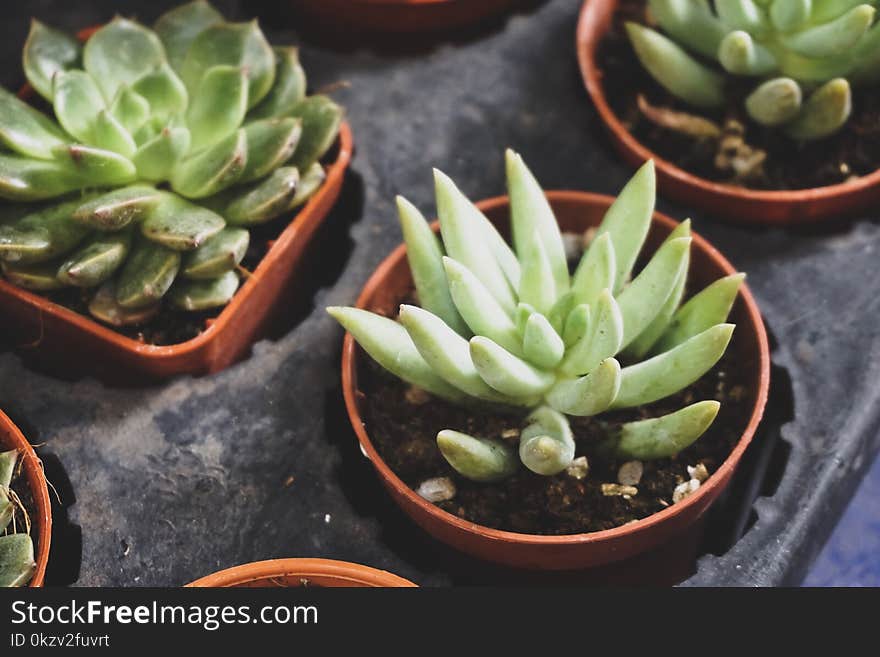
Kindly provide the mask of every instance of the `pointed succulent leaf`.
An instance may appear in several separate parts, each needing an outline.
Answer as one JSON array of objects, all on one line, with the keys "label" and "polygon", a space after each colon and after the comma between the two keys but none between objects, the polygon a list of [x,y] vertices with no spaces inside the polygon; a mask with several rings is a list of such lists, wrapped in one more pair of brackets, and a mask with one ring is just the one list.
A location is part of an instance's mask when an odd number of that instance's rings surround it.
[{"label": "pointed succulent leaf", "polygon": [[300,179],[294,196],[288,209],[294,209],[306,203],[321,187],[326,178],[326,174],[320,163],[315,162],[304,173],[300,173]]},{"label": "pointed succulent leaf", "polygon": [[244,126],[246,134],[248,152],[247,157],[247,163],[238,184],[252,182],[265,176],[288,161],[296,148],[302,133],[301,120],[289,118],[271,118],[250,122]]},{"label": "pointed succulent leaf", "polygon": [[2,266],[3,275],[13,284],[22,288],[35,291],[49,291],[59,289],[65,285],[57,277],[58,261],[52,261],[35,264],[23,264],[3,261]]},{"label": "pointed succulent leaf", "polygon": [[521,354],[521,340],[513,321],[490,292],[468,268],[452,258],[445,256],[443,262],[452,299],[459,313],[473,334],[488,337],[514,353]]},{"label": "pointed succulent leaf", "polygon": [[407,258],[413,277],[421,307],[439,317],[451,328],[464,337],[470,337],[471,333],[455,306],[451,296],[443,261],[443,252],[441,243],[423,216],[415,206],[399,195],[396,200],[401,228],[407,248]]},{"label": "pointed succulent leaf", "polygon": [[494,389],[509,397],[518,398],[534,397],[549,389],[555,379],[553,373],[538,368],[511,353],[488,338],[479,335],[471,338],[469,345],[471,358],[480,377]]},{"label": "pointed succulent leaf", "polygon": [[490,482],[505,479],[516,471],[518,464],[514,450],[499,441],[475,437],[456,431],[446,429],[438,432],[437,443],[441,453],[453,469],[466,478],[478,482]]},{"label": "pointed succulent leaf", "polygon": [[224,18],[210,3],[204,0],[195,0],[172,9],[159,17],[154,26],[154,30],[161,40],[164,46],[168,60],[175,70],[180,71],[187,52],[197,36],[207,28],[222,22]]},{"label": "pointed succulent leaf", "polygon": [[130,88],[129,84],[121,85],[110,106],[110,110],[113,115],[128,132],[133,135],[150,117],[150,103],[142,96]]},{"label": "pointed succulent leaf", "polygon": [[98,114],[93,126],[91,143],[96,147],[117,153],[130,160],[137,150],[137,146],[133,138],[119,121],[107,109],[101,109]]},{"label": "pointed succulent leaf", "polygon": [[249,233],[246,229],[234,228],[226,228],[207,240],[202,246],[186,255],[182,263],[181,273],[188,278],[197,280],[214,279],[227,272],[234,270],[240,263],[246,254],[249,243]]},{"label": "pointed succulent leaf", "polygon": [[213,67],[207,70],[193,94],[186,118],[192,141],[191,148],[195,151],[213,144],[235,132],[242,123],[247,110],[248,81],[246,71],[239,67],[222,65]]},{"label": "pointed succulent leaf", "polygon": [[165,127],[155,136],[141,145],[135,153],[132,159],[139,177],[145,180],[156,182],[167,180],[170,176],[175,166],[188,152],[190,144],[190,132],[184,127]]},{"label": "pointed succulent leaf", "polygon": [[621,384],[621,367],[615,358],[608,358],[599,363],[590,373],[575,379],[560,379],[545,396],[547,403],[558,411],[575,416],[593,416],[605,411],[610,407],[617,395]]},{"label": "pointed succulent leaf", "polygon": [[94,127],[99,111],[105,108],[105,103],[98,86],[93,78],[86,72],[78,70],[59,71],[54,78],[54,96],[53,107],[59,122],[66,131],[82,142],[88,142],[92,140]]},{"label": "pointed succulent leaf", "polygon": [[0,226],[0,259],[10,263],[30,264],[46,262],[75,248],[90,232],[88,228],[83,226],[72,219],[72,214],[81,201],[73,200],[48,206],[31,213],[13,223]]},{"label": "pointed succulent leaf", "polygon": [[716,281],[695,295],[677,310],[670,325],[654,347],[653,352],[658,353],[670,350],[711,327],[726,321],[745,275],[738,272]]},{"label": "pointed succulent leaf", "polygon": [[541,368],[548,370],[555,368],[561,362],[565,349],[565,344],[560,336],[545,316],[533,312],[526,322],[523,334],[523,354],[527,360]]},{"label": "pointed succulent leaf", "polygon": [[[564,343],[567,348],[571,347],[580,341],[587,333],[590,327],[591,313],[591,307],[586,304],[580,304],[571,310],[566,320],[562,334]],[[622,336],[622,327],[620,332]]]},{"label": "pointed succulent leaf", "polygon": [[239,275],[233,271],[229,271],[213,279],[193,280],[178,280],[172,287],[168,295],[168,300],[174,307],[188,311],[198,311],[221,307],[229,303],[239,287]]},{"label": "pointed succulent leaf", "polygon": [[98,233],[72,254],[64,260],[57,270],[57,278],[63,284],[76,287],[91,288],[99,285],[110,278],[122,264],[129,251],[131,240],[131,232],[127,230],[110,233]]},{"label": "pointed succulent leaf", "polygon": [[779,68],[776,58],[770,50],[754,40],[748,32],[738,30],[729,33],[721,42],[718,53],[718,59],[721,64],[728,72],[739,75],[751,75],[756,76],[769,74]]},{"label": "pointed succulent leaf", "polygon": [[855,84],[862,85],[867,85],[875,83],[880,79],[880,20],[873,25],[853,50],[853,66],[849,69],[838,71],[836,75],[846,74],[848,79]]},{"label": "pointed succulent leaf", "polygon": [[81,46],[78,40],[62,32],[47,26],[36,20],[32,20],[29,33],[23,51],[23,66],[28,82],[42,97],[51,102],[53,98],[53,78],[57,72],[66,70],[76,65],[80,57]]},{"label": "pointed succulent leaf", "polygon": [[698,379],[715,365],[723,354],[731,338],[734,328],[733,324],[719,324],[691,338],[670,350],[654,357],[623,369],[620,390],[611,408],[617,409],[634,407],[653,402],[680,391]]},{"label": "pointed succulent leaf", "polygon": [[751,118],[762,125],[773,126],[784,124],[796,117],[800,111],[802,100],[802,93],[800,85],[791,78],[781,77],[766,81],[756,88],[746,99],[745,104],[747,112]]},{"label": "pointed succulent leaf", "polygon": [[249,119],[261,119],[288,115],[299,103],[305,99],[306,89],[306,78],[304,70],[300,63],[298,49],[293,47],[274,47],[276,75],[273,86],[264,99],[249,112]]},{"label": "pointed succulent leaf", "polygon": [[614,286],[610,290],[614,293],[618,293],[628,281],[650,227],[653,214],[656,191],[656,180],[653,160],[648,160],[627,183],[605,214],[596,234],[595,239],[589,250],[596,248],[602,234],[609,233],[614,250],[614,260],[616,271]]},{"label": "pointed succulent leaf", "polygon": [[546,316],[551,325],[558,334],[562,336],[566,320],[577,303],[576,298],[572,290],[569,290],[566,294],[562,295],[554,304]]},{"label": "pointed succulent leaf", "polygon": [[769,10],[769,16],[775,28],[780,31],[787,32],[792,31],[802,26],[810,19],[813,8],[813,0],[782,0],[770,3]]},{"label": "pointed succulent leaf", "polygon": [[178,272],[181,257],[179,252],[147,239],[140,239],[135,242],[117,280],[116,289],[116,303],[127,310],[147,308],[154,305],[163,297],[171,286]]},{"label": "pointed succulent leaf", "polygon": [[145,208],[140,226],[142,234],[149,240],[160,244],[169,249],[177,251],[189,251],[198,248],[208,239],[221,231],[225,226],[225,221],[221,216],[205,207],[191,203],[177,195],[164,192],[158,202]]},{"label": "pointed succulent leaf", "polygon": [[0,88],[0,143],[10,149],[25,156],[42,159],[51,159],[53,148],[65,144],[69,139],[56,123],[18,98],[4,88]]},{"label": "pointed succulent leaf", "polygon": [[342,122],[343,114],[343,109],[328,97],[323,95],[314,95],[306,98],[296,105],[286,116],[300,119],[302,126],[302,134],[290,163],[303,171],[322,158],[335,142]]},{"label": "pointed succulent leaf", "polygon": [[620,459],[632,459],[649,460],[672,457],[695,442],[709,427],[717,415],[720,405],[717,401],[710,400],[695,403],[673,413],[655,418],[627,423],[622,426],[618,434],[607,441],[604,447]]},{"label": "pointed succulent leaf", "polygon": [[615,280],[618,275],[617,270],[614,246],[612,242],[611,228],[606,225],[606,230],[596,237],[582,257],[575,272],[572,283],[572,290],[577,304],[593,304],[604,289],[615,290]]},{"label": "pointed succulent leaf", "polygon": [[526,323],[531,315],[537,311],[534,308],[528,304],[520,302],[517,307],[514,317],[514,322],[518,333],[523,334],[525,329]]},{"label": "pointed succulent leaf", "polygon": [[529,242],[537,237],[547,260],[555,286],[555,297],[565,294],[569,286],[569,275],[565,251],[557,221],[544,193],[537,181],[520,156],[509,148],[506,152],[506,174],[510,201],[513,242],[521,260],[527,257]]},{"label": "pointed succulent leaf", "polygon": [[34,559],[34,549],[31,537],[23,532],[0,536],[0,588],[25,586],[31,579],[36,569],[36,563]]},{"label": "pointed succulent leaf", "polygon": [[88,227],[103,231],[117,231],[128,225],[134,220],[140,218],[145,212],[159,201],[163,193],[152,187],[144,185],[135,185],[117,189],[87,201],[78,206],[71,215],[74,220]]},{"label": "pointed succulent leaf", "polygon": [[836,132],[845,124],[851,113],[852,107],[850,86],[847,80],[843,78],[835,78],[814,91],[804,104],[798,116],[791,122],[786,125],[785,129],[789,136],[799,140],[810,140],[823,138]]},{"label": "pointed succulent leaf", "polygon": [[[4,452],[0,452],[0,489],[9,487],[11,483],[19,457],[19,453],[17,449],[13,449]],[[5,525],[0,524],[0,532],[4,529]]]},{"label": "pointed succulent leaf", "polygon": [[424,360],[433,371],[449,384],[473,397],[489,401],[502,402],[507,400],[482,379],[471,358],[468,342],[449,327],[438,317],[416,306],[402,305],[400,309],[399,321],[404,327]]},{"label": "pointed succulent leaf", "polygon": [[155,33],[133,21],[118,16],[96,31],[85,44],[83,51],[83,67],[95,80],[103,93],[104,98],[109,101],[115,97],[120,87],[143,76],[165,61],[165,53],[161,42]]},{"label": "pointed succulent leaf", "polygon": [[768,19],[766,15],[754,0],[715,0],[715,8],[722,23],[730,30],[743,30],[758,34],[765,32],[768,26]]},{"label": "pointed succulent leaf", "polygon": [[467,395],[441,378],[421,355],[403,325],[385,317],[360,309],[344,307],[328,307],[327,312],[339,322],[354,338],[363,349],[381,366],[395,376],[410,384],[423,389],[441,398],[455,402],[461,402],[467,400]]},{"label": "pointed succulent leaf", "polygon": [[543,475],[553,475],[562,471],[570,465],[575,453],[575,442],[569,423],[566,417],[553,409],[543,405],[531,413],[526,420],[530,423],[521,433],[519,451],[520,461],[533,472]]},{"label": "pointed succulent leaf", "polygon": [[15,201],[33,201],[53,198],[80,188],[84,182],[71,167],[57,161],[32,159],[27,157],[0,152],[0,198]]},{"label": "pointed succulent leaf", "polygon": [[151,116],[165,120],[181,113],[189,106],[189,95],[184,84],[167,63],[162,63],[153,70],[147,73],[134,82],[132,90],[149,102]]},{"label": "pointed succulent leaf", "polygon": [[217,23],[202,30],[192,41],[180,68],[180,76],[190,93],[195,93],[206,72],[211,68],[217,66],[231,66],[248,71],[248,88],[247,97],[248,107],[255,107],[267,94],[273,85],[275,73],[274,55],[256,21],[242,23]]},{"label": "pointed succulent leaf", "polygon": [[818,24],[825,23],[842,15],[857,6],[864,4],[865,0],[812,0],[812,8],[811,19],[813,23]]},{"label": "pointed succulent leaf", "polygon": [[243,226],[264,223],[278,216],[287,210],[295,196],[299,180],[299,171],[294,167],[281,167],[262,179],[245,185],[238,185],[215,196],[204,200],[204,204],[215,209],[226,219],[229,224]]},{"label": "pointed succulent leaf", "polygon": [[607,289],[596,300],[595,311],[588,316],[588,326],[581,338],[568,349],[561,365],[561,371],[568,375],[579,375],[589,373],[604,360],[618,353],[622,343],[625,329],[624,319],[617,302]]},{"label": "pointed succulent leaf", "polygon": [[557,299],[553,270],[539,234],[536,229],[531,239],[523,245],[522,258],[522,267],[518,295],[520,300],[533,306],[539,313],[548,314]]},{"label": "pointed succulent leaf", "polygon": [[172,172],[171,179],[171,187],[183,196],[194,199],[203,198],[219,192],[237,182],[245,168],[247,160],[247,143],[245,130],[241,129],[216,144],[179,162]]},{"label": "pointed succulent leaf", "polygon": [[652,14],[664,31],[683,44],[689,49],[709,58],[716,57],[721,40],[727,32],[718,17],[713,13],[706,0],[649,0],[648,5]]},{"label": "pointed succulent leaf", "polygon": [[623,319],[624,335],[621,348],[626,347],[644,331],[657,316],[675,289],[683,270],[686,266],[691,241],[691,237],[680,237],[664,243],[657,251],[642,271],[617,298]]},{"label": "pointed succulent leaf", "polygon": [[695,59],[673,41],[661,34],[651,29],[629,21],[626,25],[629,38],[641,63],[654,79],[675,96],[684,101],[699,107],[717,107],[725,104],[724,81],[721,76]]},{"label": "pointed succulent leaf", "polygon": [[807,28],[798,32],[782,36],[781,40],[784,45],[797,53],[809,58],[818,58],[831,57],[845,53],[849,49],[856,45],[871,25],[875,15],[875,8],[868,4],[860,4],[837,18],[822,24]]},{"label": "pointed succulent leaf", "polygon": [[[507,314],[513,314],[517,302],[508,278],[497,259],[486,257],[485,246],[486,239],[485,218],[479,210],[466,198],[446,175],[434,169],[436,199],[443,243],[449,257],[454,259],[471,272],[490,293]],[[469,325],[468,317],[461,313]]]},{"label": "pointed succulent leaf", "polygon": [[95,187],[125,185],[134,181],[136,177],[136,170],[134,164],[127,158],[113,151],[77,144],[69,146],[59,147],[54,150],[54,156],[57,162],[69,171],[80,183],[80,187]]},{"label": "pointed succulent leaf", "polygon": [[128,309],[118,305],[116,298],[116,283],[113,279],[104,283],[93,296],[89,303],[89,311],[92,316],[109,325],[119,327],[141,325],[156,315],[160,308],[160,303],[156,302],[140,308]]}]

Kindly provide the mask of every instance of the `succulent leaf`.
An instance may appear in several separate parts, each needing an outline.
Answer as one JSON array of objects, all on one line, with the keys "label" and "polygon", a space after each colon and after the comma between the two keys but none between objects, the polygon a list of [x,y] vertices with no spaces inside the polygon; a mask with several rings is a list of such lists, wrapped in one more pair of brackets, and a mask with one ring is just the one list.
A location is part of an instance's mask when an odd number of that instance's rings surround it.
[{"label": "succulent leaf", "polygon": [[65,260],[57,269],[57,279],[63,284],[76,287],[91,288],[99,285],[110,278],[123,263],[129,251],[131,243],[131,233],[128,229],[111,233],[97,233],[82,246]]},{"label": "succulent leaf", "polygon": [[129,85],[125,84],[120,86],[116,96],[110,106],[111,113],[125,129],[128,133],[133,135],[150,118],[151,108],[148,100],[135,91]]},{"label": "succulent leaf", "polygon": [[785,126],[786,132],[795,139],[806,140],[818,139],[831,135],[842,127],[851,114],[852,106],[850,86],[845,78],[837,78],[828,82],[813,92],[804,104],[800,113],[794,120]]},{"label": "succulent leaf", "polygon": [[162,193],[159,201],[145,208],[140,226],[142,234],[149,240],[170,249],[178,251],[191,251],[202,245],[206,240],[220,232],[225,226],[225,221],[221,216],[205,207],[194,204],[174,194]]},{"label": "succulent leaf", "polygon": [[715,0],[715,7],[721,22],[730,30],[744,30],[760,34],[766,30],[768,22],[767,16],[753,0]]},{"label": "succulent leaf", "polygon": [[154,69],[133,82],[132,90],[145,99],[149,104],[151,116],[161,120],[166,120],[171,117],[183,113],[189,105],[189,97],[186,87],[168,64],[163,62]]},{"label": "succulent leaf", "polygon": [[215,209],[232,225],[246,226],[264,223],[278,216],[290,206],[295,197],[299,180],[299,171],[294,167],[281,167],[257,182],[235,186],[216,196],[205,199],[204,204]]},{"label": "succulent leaf", "polygon": [[179,252],[146,239],[136,241],[127,260],[118,277],[116,287],[116,304],[127,310],[137,310],[153,306],[162,298],[171,286],[178,272],[181,256]]},{"label": "succulent leaf", "polygon": [[531,240],[524,244],[522,254],[522,267],[518,295],[522,302],[527,303],[543,314],[548,314],[557,298],[553,270],[539,234],[535,229]]},{"label": "succulent leaf", "polygon": [[119,121],[107,109],[102,109],[98,114],[94,123],[91,142],[97,147],[120,154],[126,158],[131,159],[137,150],[137,146],[133,138]]},{"label": "succulent leaf", "polygon": [[68,175],[78,182],[78,187],[92,186],[97,187],[109,187],[129,184],[136,179],[136,170],[134,165],[129,159],[115,152],[100,148],[76,144],[54,149],[55,161],[68,171]]},{"label": "succulent leaf", "polygon": [[868,4],[860,4],[837,18],[823,24],[808,28],[792,34],[783,36],[782,40],[786,47],[803,56],[813,58],[831,57],[845,52],[859,41],[871,25],[875,15],[875,8]]},{"label": "succulent leaf", "polygon": [[263,100],[249,112],[248,118],[253,120],[284,116],[290,114],[298,104],[304,100],[306,95],[306,79],[305,72],[299,61],[299,52],[297,48],[291,47],[274,47],[276,75],[273,86]]},{"label": "succulent leaf", "polygon": [[607,442],[606,447],[620,459],[639,459],[646,460],[671,457],[691,445],[707,430],[717,415],[720,405],[716,400],[698,402],[672,413],[655,418],[627,423],[622,426],[620,434]]},{"label": "succulent leaf", "polygon": [[82,200],[73,200],[47,206],[31,213],[11,224],[0,225],[0,258],[6,262],[26,265],[46,262],[74,248],[82,242],[90,232],[88,228],[73,220],[72,215]]},{"label": "succulent leaf", "polygon": [[105,108],[105,103],[98,86],[93,78],[86,72],[79,70],[59,71],[54,78],[54,101],[53,106],[59,122],[64,129],[78,140],[88,143],[92,137],[94,127],[99,111]]},{"label": "succulent leaf", "polygon": [[237,272],[229,271],[215,278],[198,280],[178,280],[173,286],[168,295],[168,299],[173,306],[189,311],[200,311],[225,306],[233,297],[239,286],[239,278]]},{"label": "succulent leaf", "polygon": [[564,415],[546,406],[542,406],[531,413],[526,420],[529,424],[521,433],[519,452],[520,459],[531,471],[543,475],[554,475],[564,470],[573,460],[575,452],[575,442],[570,426]]},{"label": "succulent leaf", "polygon": [[36,110],[5,89],[0,88],[0,144],[22,155],[42,159],[52,159],[53,149],[66,143],[70,140],[56,123],[52,121],[42,113]]},{"label": "succulent leaf", "polygon": [[598,414],[608,409],[617,397],[621,383],[621,370],[618,360],[609,357],[601,362],[587,374],[575,379],[560,379],[546,395],[547,403],[559,411],[570,415],[581,416],[590,416]]},{"label": "succulent leaf", "polygon": [[813,8],[813,0],[778,0],[769,4],[769,16],[776,29],[783,32],[790,32],[802,26],[810,19]]},{"label": "succulent leaf", "polygon": [[603,361],[618,353],[623,342],[625,329],[624,318],[616,300],[606,289],[596,301],[595,312],[589,314],[587,328],[580,338],[568,349],[560,367],[562,373],[571,376],[589,373]]},{"label": "succulent leaf", "polygon": [[[629,276],[628,272],[622,272],[618,273],[617,269],[614,244],[612,243],[611,224],[623,220],[607,214],[609,224],[605,226],[605,231],[598,234],[583,255],[574,274],[572,285],[572,291],[577,304],[593,304],[604,289],[610,290],[615,289],[615,282],[618,276]],[[653,212],[652,206],[649,212]]]},{"label": "succulent leaf", "polygon": [[565,350],[565,343],[546,317],[538,313],[532,313],[526,322],[523,332],[523,353],[527,360],[546,370],[551,370],[557,366],[563,358]]},{"label": "succulent leaf", "polygon": [[213,144],[235,132],[241,124],[247,111],[248,79],[245,70],[239,67],[221,65],[210,68],[205,73],[192,97],[187,113],[187,124],[191,137],[191,148],[196,151]]},{"label": "succulent leaf", "polygon": [[518,466],[515,451],[498,441],[474,437],[463,433],[446,429],[438,433],[437,441],[440,451],[452,467],[463,476],[474,481],[483,482],[490,482],[503,479],[514,473]]},{"label": "succulent leaf", "polygon": [[236,183],[244,171],[247,161],[247,143],[246,134],[243,128],[239,130],[217,143],[178,163],[171,175],[171,185],[174,190],[183,196],[193,199],[203,198],[217,193]]},{"label": "succulent leaf", "polygon": [[243,259],[247,251],[250,236],[248,230],[237,228],[225,228],[218,233],[205,241],[204,245],[185,255],[182,266],[181,273],[188,278],[197,280],[214,279],[227,272],[234,270]]},{"label": "succulent leaf", "polygon": [[0,536],[0,587],[14,587],[23,586],[29,582],[36,569],[36,563],[34,559],[34,549],[31,537],[23,533],[16,533]]},{"label": "succulent leaf", "polygon": [[[16,466],[18,459],[18,450],[14,449],[3,452],[0,452],[0,490],[10,487],[15,471]],[[0,532],[5,528],[6,524],[0,523]]]},{"label": "succulent leaf", "polygon": [[741,30],[737,30],[726,35],[719,46],[718,59],[721,64],[728,72],[740,75],[747,75],[758,76],[768,74],[777,69],[778,63],[772,52],[761,44],[755,42],[748,32]]},{"label": "succulent leaf", "polygon": [[248,153],[246,167],[237,183],[241,184],[254,181],[262,178],[288,161],[296,148],[302,134],[302,125],[300,120],[291,118],[271,118],[250,122],[244,126],[246,136]]},{"label": "succulent leaf", "polygon": [[23,68],[27,79],[31,86],[47,101],[53,102],[53,80],[57,72],[73,68],[80,60],[81,48],[79,41],[63,32],[54,29],[36,20],[32,20],[29,33],[23,51]]},{"label": "succulent leaf", "polygon": [[156,302],[139,308],[124,308],[117,303],[116,292],[116,284],[115,280],[109,280],[101,286],[89,302],[89,313],[104,323],[117,327],[132,326],[143,324],[157,314],[160,308],[160,303]]},{"label": "succulent leaf", "polygon": [[795,118],[801,110],[802,98],[801,86],[791,78],[780,77],[769,80],[761,84],[747,97],[745,105],[749,116],[761,125],[772,126],[785,124]]},{"label": "succulent leaf", "polygon": [[196,37],[208,28],[224,21],[223,16],[207,2],[203,0],[195,0],[172,9],[161,16],[154,25],[154,30],[163,43],[168,61],[175,70],[179,72],[188,51]]},{"label": "succulent leaf", "polygon": [[158,203],[162,196],[162,192],[152,187],[143,185],[134,185],[117,189],[87,201],[76,207],[71,216],[76,221],[92,228],[103,231],[117,231],[127,226],[134,220],[143,216],[146,210]]},{"label": "succulent leaf", "polygon": [[136,168],[138,176],[146,181],[157,182],[168,179],[176,166],[189,150],[190,142],[190,134],[187,128],[180,127],[166,127],[153,137],[140,145],[131,160]]},{"label": "succulent leaf", "polygon": [[509,397],[518,398],[527,398],[540,395],[552,386],[555,379],[553,373],[538,368],[511,353],[488,338],[478,335],[471,338],[469,343],[471,359],[480,377],[494,389]]},{"label": "succulent leaf", "polygon": [[[578,304],[569,314],[565,322],[562,334],[564,343],[567,349],[578,343],[587,332],[590,326],[591,318],[591,306],[587,304]],[[619,334],[622,336],[622,327]]]},{"label": "succulent leaf", "polygon": [[287,113],[287,117],[300,119],[302,126],[302,135],[290,162],[294,166],[303,171],[322,158],[332,146],[339,132],[343,117],[343,109],[328,97],[323,95],[314,95],[306,98],[296,105]]},{"label": "succulent leaf", "polygon": [[315,162],[304,173],[300,172],[300,179],[294,196],[288,209],[294,209],[306,203],[317,191],[326,179],[326,174],[320,163]]},{"label": "succulent leaf", "polygon": [[706,0],[649,0],[648,5],[657,22],[667,33],[690,49],[706,57],[715,57],[720,43],[727,32],[721,22],[712,12]]},{"label": "succulent leaf", "polygon": [[49,291],[59,289],[65,285],[56,276],[60,264],[56,261],[43,262],[36,264],[24,264],[17,262],[2,261],[2,270],[5,277],[16,286],[33,291]]}]

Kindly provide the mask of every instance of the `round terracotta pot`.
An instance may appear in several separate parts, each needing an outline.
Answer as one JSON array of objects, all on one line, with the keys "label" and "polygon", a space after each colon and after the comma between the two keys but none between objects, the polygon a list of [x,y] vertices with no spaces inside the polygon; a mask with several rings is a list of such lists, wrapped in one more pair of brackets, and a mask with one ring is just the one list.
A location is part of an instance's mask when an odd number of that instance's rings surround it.
[{"label": "round terracotta pot", "polygon": [[476,23],[496,15],[513,5],[518,0],[293,0],[294,7],[323,22],[337,26],[343,25],[367,31],[403,33],[446,30]]},{"label": "round terracotta pot", "polygon": [[823,187],[786,191],[772,191],[754,190],[711,181],[692,174],[654,153],[633,136],[610,107],[602,85],[603,71],[596,59],[598,49],[611,24],[618,0],[587,0],[583,5],[577,29],[577,51],[582,76],[588,92],[617,150],[629,164],[635,166],[653,158],[657,167],[658,187],[663,194],[682,203],[737,222],[757,224],[788,225],[809,223],[851,215],[880,202],[880,170],[852,181]]},{"label": "round terracotta pot", "polygon": [[358,564],[334,560],[307,558],[292,558],[261,561],[236,566],[204,577],[186,585],[188,587],[297,587],[306,586],[329,587],[416,587],[412,582],[387,572]]},{"label": "round terracotta pot", "polygon": [[31,445],[7,415],[0,411],[0,451],[17,450],[21,453],[21,469],[32,497],[34,508],[30,511],[31,534],[35,547],[35,559],[37,566],[29,585],[34,588],[43,586],[50,550],[52,521],[50,500],[47,483],[41,462]]},{"label": "round terracotta pot", "polygon": [[[393,472],[376,451],[360,411],[362,393],[358,390],[358,360],[366,358],[349,333],[345,336],[342,358],[342,385],[348,414],[362,449],[395,501],[416,523],[436,538],[464,552],[486,560],[516,567],[551,570],[592,567],[631,557],[648,550],[698,524],[701,517],[727,486],[754,433],[763,413],[769,388],[770,362],[767,336],[759,310],[748,288],[743,285],[729,319],[738,326],[729,347],[747,372],[748,390],[752,397],[750,414],[738,443],[724,462],[697,491],[682,501],[639,521],[609,530],[581,534],[554,536],[524,534],[494,529],[472,523],[450,514],[420,497]],[[401,245],[381,263],[366,284],[357,302],[358,307],[395,317],[398,304],[414,289],[404,245]],[[572,191],[554,191],[546,193],[563,231],[581,232],[598,224],[614,199],[608,196]],[[694,233],[691,252],[690,285],[697,289],[736,271],[720,253],[699,235]],[[478,206],[503,233],[509,232],[508,197],[498,197],[480,202]],[[646,242],[646,251],[653,252],[678,223],[657,212]]]}]

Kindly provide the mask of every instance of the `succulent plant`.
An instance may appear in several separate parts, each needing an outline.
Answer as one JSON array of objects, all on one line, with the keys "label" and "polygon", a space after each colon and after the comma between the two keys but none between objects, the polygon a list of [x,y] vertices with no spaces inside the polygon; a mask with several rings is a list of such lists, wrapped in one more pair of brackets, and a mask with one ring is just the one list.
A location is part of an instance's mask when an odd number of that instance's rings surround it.
[{"label": "succulent plant", "polygon": [[29,582],[36,568],[33,543],[26,523],[25,532],[16,532],[15,511],[20,502],[11,487],[11,483],[16,470],[19,454],[17,449],[0,453],[0,587],[24,586]]},{"label": "succulent plant", "polygon": [[[649,11],[665,34],[631,21],[625,27],[638,58],[652,77],[681,101],[702,109],[725,105],[727,75],[756,77],[761,81],[745,100],[745,110],[754,121],[765,126],[780,126],[792,139],[809,140],[825,137],[840,129],[851,115],[851,85],[875,84],[880,78],[880,27],[874,24],[876,0],[713,0],[648,0]],[[704,60],[714,60],[719,66],[711,65]]]},{"label": "succulent plant", "polygon": [[[695,382],[721,359],[735,327],[725,322],[744,275],[736,274],[718,280],[682,305],[689,262],[690,222],[681,222],[632,281],[630,276],[651,224],[655,197],[654,165],[650,160],[631,179],[609,210],[571,276],[560,231],[547,197],[519,155],[508,150],[506,164],[512,224],[512,249],[488,220],[445,175],[435,170],[436,197],[442,243],[416,208],[400,196],[397,201],[409,261],[420,305],[401,305],[397,321],[361,309],[331,306],[327,311],[342,324],[373,359],[397,377],[447,401],[481,409],[509,409],[527,416],[517,452],[498,440],[444,429],[436,437],[441,452],[454,469],[471,480],[492,481],[510,475],[521,463],[536,473],[552,476],[570,465],[576,452],[568,416],[593,416],[607,411],[642,406],[671,395]],[[620,457],[647,459],[667,457],[689,446],[711,425],[719,409],[719,402],[708,399],[656,418],[608,426],[600,451]]]},{"label": "succulent plant", "polygon": [[156,312],[163,298],[181,310],[199,310],[226,305],[238,287],[237,267],[248,249],[249,226],[266,222],[302,204],[323,183],[324,173],[319,160],[335,141],[343,110],[325,95],[306,96],[306,80],[295,47],[271,48],[256,22],[228,23],[208,2],[198,1],[177,7],[159,18],[153,30],[119,16],[93,33],[84,46],[74,38],[34,20],[23,51],[23,68],[31,87],[51,105],[54,119],[2,88],[0,94],[0,197],[21,205],[16,218],[0,222],[0,260],[6,278],[19,286],[44,291],[70,286],[88,289],[91,315],[113,325],[140,323]]}]

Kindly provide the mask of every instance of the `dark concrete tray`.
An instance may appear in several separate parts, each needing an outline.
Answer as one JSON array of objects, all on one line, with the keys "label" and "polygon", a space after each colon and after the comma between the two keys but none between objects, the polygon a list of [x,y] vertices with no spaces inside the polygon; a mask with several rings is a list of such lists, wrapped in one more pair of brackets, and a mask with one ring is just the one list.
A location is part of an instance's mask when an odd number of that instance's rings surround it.
[{"label": "dark concrete tray", "polygon": [[[508,144],[521,151],[545,187],[616,193],[631,173],[612,153],[583,91],[574,56],[574,31],[580,1],[554,0],[468,37],[401,54],[303,43],[303,56],[313,87],[348,81],[335,95],[348,109],[359,149],[341,201],[320,234],[310,278],[291,302],[274,338],[257,344],[250,359],[211,378],[184,378],[154,387],[110,387],[91,379],[68,380],[35,370],[16,353],[0,353],[0,404],[41,448],[61,497],[49,582],[88,585],[178,585],[233,564],[274,557],[315,556],[351,560],[386,569],[424,585],[561,582],[553,578],[497,570],[445,550],[410,524],[383,494],[348,425],[339,390],[340,329],[322,312],[323,305],[352,303],[372,268],[400,241],[392,200],[401,191],[427,212],[432,206],[432,165],[444,169],[475,198],[503,193],[502,149]],[[880,394],[880,227],[873,218],[812,232],[761,231],[728,225],[661,201],[658,207],[678,219],[693,214],[695,226],[745,272],[775,339],[773,385],[767,418],[726,501],[713,511],[697,568],[685,584],[798,584],[880,446],[877,399]],[[133,2],[42,0],[5,6],[0,57],[3,84],[20,84],[20,53],[30,15],[70,30],[107,20],[117,11],[151,21],[174,1]],[[258,11],[273,41],[299,42],[290,17],[275,3],[216,3],[231,16],[248,17]],[[656,554],[642,563],[645,582],[657,578]],[[686,547],[669,546],[665,556],[681,553]]]}]

